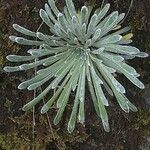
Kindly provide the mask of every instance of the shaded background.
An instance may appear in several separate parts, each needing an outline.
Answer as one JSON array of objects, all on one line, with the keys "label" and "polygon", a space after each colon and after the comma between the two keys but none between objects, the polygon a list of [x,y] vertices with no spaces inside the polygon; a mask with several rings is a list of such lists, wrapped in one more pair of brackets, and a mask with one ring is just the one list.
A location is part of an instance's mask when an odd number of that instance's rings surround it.
[{"label": "shaded background", "polygon": [[[13,34],[18,35],[12,28],[12,24],[16,23],[30,29],[31,30],[36,31],[41,22],[38,13],[39,9],[43,7],[46,0],[0,0],[0,67],[1,65],[0,74],[0,120],[0,150],[29,150],[33,149],[38,150],[110,150],[150,150],[150,80],[150,58],[141,59],[137,58],[129,62],[141,75],[140,79],[143,81],[146,87],[144,90],[140,90],[133,85],[125,78],[121,74],[119,77],[122,83],[127,90],[127,97],[138,107],[139,111],[136,113],[125,114],[117,104],[115,99],[110,98],[110,106],[108,110],[111,129],[110,133],[104,132],[101,123],[94,110],[87,90],[86,93],[86,118],[85,127],[77,123],[76,130],[71,134],[67,133],[67,123],[70,110],[71,112],[73,98],[70,98],[70,102],[60,124],[57,126],[52,125],[55,140],[52,135],[52,131],[49,127],[46,115],[41,115],[40,112],[41,105],[37,106],[35,114],[35,119],[36,123],[35,130],[35,136],[33,139],[32,124],[32,112],[24,113],[21,109],[25,103],[33,98],[33,93],[28,91],[22,91],[17,89],[18,84],[23,80],[29,78],[33,75],[33,71],[7,74],[2,71],[3,66],[10,63],[6,61],[5,57],[9,54],[25,54],[27,47],[15,44],[9,41],[8,37]],[[132,31],[134,35],[133,41],[134,41],[133,45],[137,47],[142,51],[144,51],[150,54],[150,43],[149,39],[150,35],[150,24],[148,11],[150,10],[150,0],[134,0],[134,3],[130,13],[126,20],[124,21],[123,26],[129,25],[132,27]],[[105,0],[111,4],[111,10],[117,10],[120,12],[127,12],[130,4],[130,0]],[[52,121],[57,110],[54,107],[49,113],[50,120]],[[74,0],[74,1],[78,10],[83,4],[84,0]],[[64,5],[64,0],[57,0],[60,10]],[[102,0],[96,0],[96,7],[100,6]],[[46,30],[46,26],[42,26],[42,30]]]}]

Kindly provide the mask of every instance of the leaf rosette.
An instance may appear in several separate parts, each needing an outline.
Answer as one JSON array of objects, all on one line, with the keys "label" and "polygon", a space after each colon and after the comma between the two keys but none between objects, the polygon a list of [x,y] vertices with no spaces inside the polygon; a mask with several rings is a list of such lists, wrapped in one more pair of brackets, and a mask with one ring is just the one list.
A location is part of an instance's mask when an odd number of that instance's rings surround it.
[{"label": "leaf rosette", "polygon": [[[55,93],[44,105],[41,110],[42,114],[47,112],[56,103],[58,110],[54,120],[54,124],[58,124],[61,119],[69,98],[71,92],[73,91],[75,95],[74,103],[68,125],[68,131],[71,132],[74,130],[77,119],[80,123],[84,124],[85,120],[85,86],[87,82],[97,115],[101,118],[104,129],[108,132],[110,130],[106,108],[110,104],[103,90],[106,89],[110,95],[115,96],[118,103],[123,110],[128,113],[130,110],[135,112],[138,109],[129,101],[125,95],[125,88],[117,80],[113,75],[117,73],[122,73],[135,85],[141,89],[144,89],[144,84],[138,79],[139,75],[133,67],[129,66],[126,62],[127,59],[132,59],[135,57],[141,57],[143,58],[149,56],[145,53],[140,51],[136,47],[130,46],[132,34],[126,34],[130,29],[129,27],[121,28],[120,24],[126,15],[123,13],[119,14],[117,10],[108,15],[110,4],[106,4],[102,9],[100,8],[93,12],[91,7],[83,6],[78,14],[72,1],[73,0],[66,0],[66,5],[61,13],[56,6],[54,0],[48,0],[48,4],[45,4],[45,9],[40,9],[40,16],[43,21],[49,28],[52,35],[48,35],[40,32],[34,32],[15,24],[13,26],[15,30],[32,38],[32,39],[27,39],[22,37],[10,36],[11,40],[19,44],[26,45],[36,46],[39,48],[27,50],[30,55],[25,56],[13,55],[7,56],[7,59],[12,62],[28,62],[14,67],[8,66],[3,69],[8,72],[22,71],[42,66],[44,66],[44,68],[37,70],[35,77],[21,83],[18,87],[20,89],[34,90],[49,81],[51,82],[40,94],[24,106],[22,110],[26,111],[32,108],[38,103],[48,94],[50,90],[55,89]],[[34,36],[36,40],[33,40]]]}]

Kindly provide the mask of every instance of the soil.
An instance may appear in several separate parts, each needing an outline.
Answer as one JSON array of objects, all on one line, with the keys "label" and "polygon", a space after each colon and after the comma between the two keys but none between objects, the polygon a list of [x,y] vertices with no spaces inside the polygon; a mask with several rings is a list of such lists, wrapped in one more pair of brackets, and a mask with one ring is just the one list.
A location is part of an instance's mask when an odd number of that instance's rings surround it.
[{"label": "soil", "polygon": [[[111,105],[108,109],[111,130],[108,134],[103,130],[102,125],[99,119],[96,115],[91,102],[91,98],[86,90],[86,121],[84,126],[77,124],[75,131],[70,135],[67,130],[68,111],[72,108],[72,103],[69,104],[61,122],[58,126],[54,126],[52,122],[56,111],[54,108],[48,114],[52,127],[52,130],[49,126],[46,115],[40,115],[40,109],[41,105],[37,106],[35,113],[35,131],[33,135],[32,111],[26,113],[21,110],[22,106],[28,101],[33,98],[33,93],[28,91],[22,91],[17,89],[18,84],[23,80],[32,76],[33,72],[34,71],[17,73],[5,73],[2,68],[6,65],[11,64],[4,58],[9,54],[24,54],[28,47],[21,46],[13,43],[8,39],[9,35],[19,35],[12,29],[12,24],[15,23],[28,28],[35,32],[41,23],[38,13],[39,9],[43,7],[44,3],[48,0],[0,0],[0,94],[1,98],[0,103],[0,150],[149,150],[150,148],[150,92],[150,61],[149,57],[144,59],[135,59],[128,62],[141,74],[140,78],[144,83],[146,88],[144,90],[140,90],[130,83],[127,79],[120,75],[119,77],[127,90],[127,97],[137,106],[139,111],[136,113],[131,113],[127,114],[122,111],[120,107],[116,104],[115,99],[111,98]],[[150,54],[150,17],[148,13],[150,9],[150,0],[134,0],[132,8],[122,26],[130,25],[132,28],[132,32],[134,35],[133,44],[141,50]],[[130,4],[130,0],[105,0],[111,4],[111,9],[121,12],[127,12]],[[76,5],[77,9],[81,7],[86,0],[74,0]],[[57,3],[60,9],[64,6],[64,0],[57,0]],[[102,0],[96,0],[96,7],[100,6]],[[91,0],[90,4],[93,4]],[[43,27],[44,30],[47,27]]]}]

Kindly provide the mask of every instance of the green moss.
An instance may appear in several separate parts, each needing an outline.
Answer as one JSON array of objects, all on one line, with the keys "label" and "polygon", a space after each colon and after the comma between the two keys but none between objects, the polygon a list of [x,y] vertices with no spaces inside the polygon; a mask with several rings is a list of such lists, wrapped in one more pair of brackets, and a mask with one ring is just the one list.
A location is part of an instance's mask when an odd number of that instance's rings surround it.
[{"label": "green moss", "polygon": [[1,52],[0,53],[0,66],[3,66],[4,60],[4,59]]},{"label": "green moss", "polygon": [[131,124],[131,128],[141,133],[141,135],[146,136],[150,136],[150,129],[149,131],[150,123],[150,111],[146,109],[140,109],[136,114],[134,118],[132,120]]},{"label": "green moss", "polygon": [[0,146],[1,144],[0,148],[6,150],[14,150],[12,149],[17,150],[27,150],[29,149],[29,145],[28,145],[27,141],[21,138],[17,137],[17,134],[16,133],[12,133],[10,134],[0,135]]},{"label": "green moss", "polygon": [[81,143],[85,141],[89,136],[84,132],[80,133],[76,131],[71,134],[70,134],[63,130],[59,128],[55,129],[53,129],[55,140],[53,138],[51,130],[48,127],[47,121],[46,117],[42,116],[42,115],[37,118],[36,119],[35,134],[35,138],[33,141],[32,122],[32,115],[24,115],[21,117],[11,118],[12,123],[9,132],[4,134],[0,134],[0,149],[9,150],[28,150],[33,148],[34,145],[35,149],[36,150],[45,150],[46,146],[49,145],[53,144],[61,150],[65,150],[67,146],[66,144],[68,143],[72,145],[73,145],[78,142]]}]

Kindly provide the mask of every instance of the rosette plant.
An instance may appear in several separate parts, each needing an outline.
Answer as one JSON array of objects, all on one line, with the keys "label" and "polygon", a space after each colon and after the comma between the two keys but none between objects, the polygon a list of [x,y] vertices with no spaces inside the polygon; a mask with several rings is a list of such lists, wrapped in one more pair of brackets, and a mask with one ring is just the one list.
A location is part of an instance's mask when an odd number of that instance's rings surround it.
[{"label": "rosette plant", "polygon": [[[7,59],[12,62],[27,62],[17,66],[8,66],[4,68],[5,71],[10,72],[20,71],[37,68],[36,76],[28,80],[21,83],[18,87],[20,89],[34,90],[44,84],[47,86],[39,95],[25,105],[22,110],[26,111],[29,110],[42,100],[49,92],[50,90],[55,89],[55,93],[44,105],[41,110],[42,114],[46,113],[55,103],[58,109],[58,110],[54,120],[54,124],[58,124],[62,116],[70,96],[71,92],[75,92],[75,100],[72,99],[73,105],[74,103],[68,124],[68,131],[73,132],[77,120],[84,125],[85,119],[85,86],[87,83],[96,112],[101,119],[105,132],[110,130],[106,108],[110,104],[103,90],[108,91],[109,94],[115,96],[118,103],[123,110],[128,113],[130,110],[135,112],[137,109],[128,99],[125,95],[125,88],[117,80],[113,74],[122,73],[135,85],[141,89],[144,89],[144,84],[138,79],[139,75],[134,68],[127,64],[126,59],[131,59],[135,57],[147,57],[147,54],[132,46],[127,45],[132,42],[131,35],[126,33],[131,29],[129,27],[121,28],[120,24],[125,16],[124,12],[118,15],[118,11],[115,11],[110,14],[107,14],[111,4],[106,4],[103,8],[99,8],[94,12],[92,7],[84,6],[77,12],[73,3],[72,0],[66,0],[66,5],[61,13],[57,7],[54,0],[48,0],[48,2],[45,6],[45,10],[41,9],[39,13],[42,20],[50,28],[50,35],[39,32],[33,32],[16,24],[13,25],[14,29],[21,33],[30,37],[30,40],[22,37],[10,36],[11,40],[19,44],[37,46],[38,48],[34,49],[30,49],[27,51],[30,55],[25,56],[13,55],[7,56]],[[43,68],[39,68],[42,64]],[[35,40],[32,40],[34,36]]]}]

